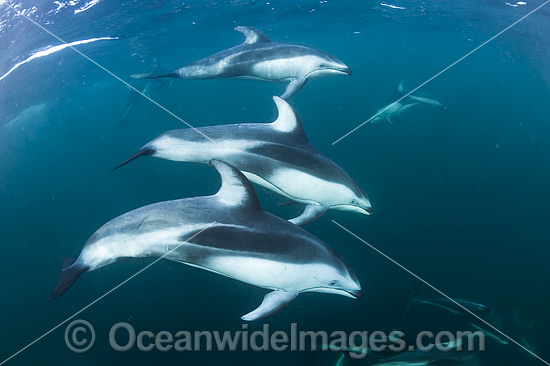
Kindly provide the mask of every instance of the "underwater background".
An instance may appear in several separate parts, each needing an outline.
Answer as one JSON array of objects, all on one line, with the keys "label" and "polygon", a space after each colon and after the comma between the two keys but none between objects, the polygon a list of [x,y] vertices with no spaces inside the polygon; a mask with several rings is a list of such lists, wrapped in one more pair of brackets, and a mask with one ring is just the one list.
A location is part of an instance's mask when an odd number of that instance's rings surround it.
[{"label": "underwater background", "polygon": [[[244,37],[232,29],[238,25],[254,26],[273,40],[312,47],[334,54],[353,70],[353,75],[314,80],[289,101],[299,111],[310,142],[344,169],[368,192],[375,213],[369,217],[334,210],[305,228],[331,246],[349,262],[363,286],[363,298],[356,300],[320,294],[303,294],[281,312],[248,326],[251,331],[269,322],[272,330],[287,329],[292,321],[307,330],[402,330],[410,335],[421,330],[466,330],[470,329],[447,313],[424,308],[402,320],[410,296],[411,276],[331,222],[335,220],[447,294],[485,304],[503,316],[501,325],[512,338],[525,337],[540,357],[550,359],[546,329],[550,326],[548,283],[550,248],[550,4],[538,11],[420,89],[447,106],[445,111],[421,106],[395,124],[369,123],[336,144],[331,144],[390,102],[399,80],[412,89],[543,3],[504,1],[302,1],[37,1],[7,1],[20,11],[67,42],[108,36],[118,38],[75,47],[141,91],[147,82],[129,79],[129,75],[158,69],[170,71],[187,63],[241,43]],[[162,132],[187,127],[69,48],[25,63],[0,81],[0,362],[146,266],[152,259],[125,260],[83,276],[67,294],[50,302],[63,256],[76,257],[87,239],[98,227],[118,215],[153,202],[215,193],[220,182],[212,167],[144,158],[112,173],[112,168]],[[111,325],[126,320],[138,330],[241,330],[240,316],[257,306],[266,291],[234,280],[169,261],[161,261],[77,316],[94,324],[98,338],[93,349],[83,355],[71,352],[64,343],[62,326],[5,364],[107,365],[120,363],[209,365],[213,364],[334,365],[339,355],[331,352],[186,352],[114,352],[106,338]],[[173,80],[156,83],[150,97],[195,127],[244,122],[271,122],[277,117],[272,95],[281,95],[286,85],[246,80]],[[39,50],[60,42],[0,2],[0,75]],[[487,340],[487,351],[479,355],[483,365],[543,364],[512,343],[503,345]],[[285,199],[258,187],[259,198],[266,210],[289,219],[302,208],[277,205]],[[428,298],[438,295],[427,287],[417,282],[418,293]],[[529,330],[517,325],[517,317],[524,318]]]}]

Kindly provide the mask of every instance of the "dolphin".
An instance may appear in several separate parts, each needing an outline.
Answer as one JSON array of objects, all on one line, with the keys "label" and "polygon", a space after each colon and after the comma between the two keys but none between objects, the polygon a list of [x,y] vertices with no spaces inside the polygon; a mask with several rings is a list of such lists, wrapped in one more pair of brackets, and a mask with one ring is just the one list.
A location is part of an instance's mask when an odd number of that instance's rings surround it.
[{"label": "dolphin", "polygon": [[442,109],[446,109],[443,105],[432,97],[425,93],[416,91],[408,95],[409,91],[404,90],[404,80],[401,80],[396,89],[394,100],[400,100],[397,102],[393,102],[380,109],[371,117],[370,122],[371,123],[377,122],[383,120],[387,121],[389,124],[393,124],[393,120],[398,118],[401,114],[412,107],[422,104],[434,106]]},{"label": "dolphin", "polygon": [[[340,366],[344,364],[344,360],[347,353],[354,359],[353,354],[358,353],[368,354],[382,359],[371,365],[376,366],[472,366],[480,366],[479,358],[472,352],[468,353],[462,349],[463,339],[460,338],[453,341],[435,345],[432,349],[428,351],[418,348],[414,350],[405,351],[391,357],[385,357],[377,353],[370,353],[371,350],[366,348],[362,349],[352,348],[345,349],[342,353],[335,366]],[[329,349],[334,350],[339,350],[337,347]]]},{"label": "dolphin", "polygon": [[30,124],[37,125],[37,122],[43,122],[47,120],[48,105],[45,103],[41,103],[33,105],[26,108],[14,118],[2,125],[0,125],[0,131],[4,130],[15,129],[19,129],[19,130],[27,128],[28,129]]},{"label": "dolphin", "polygon": [[441,348],[442,345],[437,345],[429,352],[419,349],[412,351],[406,351],[392,357],[388,358],[381,362],[376,362],[373,366],[450,366],[480,366],[481,364],[477,355],[472,352],[458,351],[456,345],[462,343],[461,339],[460,342],[452,342],[443,345],[445,348]]},{"label": "dolphin", "polygon": [[92,271],[108,265],[124,257],[160,257],[203,269],[259,287],[271,290],[264,298],[260,306],[241,318],[246,321],[253,321],[273,314],[288,304],[302,292],[314,292],[334,294],[357,298],[361,295],[361,287],[356,276],[343,259],[327,245],[301,228],[263,210],[252,185],[240,171],[222,161],[213,160],[209,163],[214,167],[221,177],[221,186],[216,195],[188,198],[151,204],[126,213],[106,223],[89,238],[76,260],[65,259],[52,299],[64,293],[82,273]]},{"label": "dolphin", "polygon": [[152,92],[156,91],[162,88],[164,84],[160,82],[156,82],[153,80],[149,80],[145,85],[140,94],[133,91],[129,99],[127,106],[124,111],[122,116],[119,125],[126,121],[128,115],[133,108],[141,101],[144,96],[151,98],[152,96]]},{"label": "dolphin", "polygon": [[[503,333],[508,334],[507,329],[503,326],[503,322],[501,318],[497,313],[487,306],[473,301],[462,299],[455,299],[456,303],[448,299],[426,299],[418,297],[413,289],[412,294],[404,314],[403,318],[410,314],[413,308],[420,305],[427,305],[437,307],[456,315],[466,322],[470,326],[477,330],[482,332],[488,337],[506,346],[509,342],[508,337],[498,332],[478,318],[482,318],[490,324],[500,329]],[[464,310],[465,307],[468,311]]]},{"label": "dolphin", "polygon": [[[426,299],[421,298],[414,296],[412,296],[409,301],[407,308],[403,316],[404,317],[415,307],[419,305],[428,305],[438,307],[445,310],[457,315],[463,315],[465,312],[462,306],[475,314],[480,316],[491,312],[491,309],[486,305],[469,300],[457,298],[453,299],[454,301],[442,298]],[[460,304],[461,306],[457,305],[456,303]]]},{"label": "dolphin", "polygon": [[242,33],[247,37],[242,44],[214,54],[208,57],[190,63],[170,73],[159,75],[133,75],[132,78],[153,78],[170,77],[188,79],[237,78],[242,78],[276,82],[290,82],[281,98],[288,99],[295,94],[311,79],[343,74],[352,75],[351,69],[334,56],[322,51],[302,46],[273,42],[262,33],[254,28],[243,26],[238,26],[233,29]]},{"label": "dolphin", "polygon": [[303,213],[290,221],[298,225],[303,225],[314,221],[320,217],[329,209],[333,209],[356,212],[368,215],[372,213],[371,204],[366,194],[346,172],[311,145],[307,139],[300,118],[292,107],[281,98],[274,96],[279,115],[274,123],[252,123],[204,127],[197,130],[212,140],[202,139],[194,129],[181,129],[166,132],[145,145],[134,155],[113,169],[116,169],[141,156],[147,155],[175,161],[205,163],[213,159],[226,161],[240,170],[253,182],[280,194],[289,199],[306,205]]}]

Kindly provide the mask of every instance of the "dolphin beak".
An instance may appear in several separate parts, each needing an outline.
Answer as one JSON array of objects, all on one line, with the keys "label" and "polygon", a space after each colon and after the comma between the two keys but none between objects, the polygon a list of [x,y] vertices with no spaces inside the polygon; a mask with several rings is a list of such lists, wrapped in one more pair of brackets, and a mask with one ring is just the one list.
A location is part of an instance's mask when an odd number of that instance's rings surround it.
[{"label": "dolphin beak", "polygon": [[346,291],[355,299],[357,299],[362,297],[362,290],[352,290],[350,291]]},{"label": "dolphin beak", "polygon": [[373,208],[370,206],[363,205],[361,206],[356,206],[361,214],[367,215],[368,216],[373,214]]},{"label": "dolphin beak", "polygon": [[368,204],[353,205],[349,204],[340,204],[338,205],[334,205],[329,207],[332,209],[358,213],[365,215],[369,215],[373,214],[373,210],[371,206]]},{"label": "dolphin beak", "polygon": [[353,73],[351,69],[348,67],[346,67],[340,70],[340,71],[348,75],[352,75]]}]

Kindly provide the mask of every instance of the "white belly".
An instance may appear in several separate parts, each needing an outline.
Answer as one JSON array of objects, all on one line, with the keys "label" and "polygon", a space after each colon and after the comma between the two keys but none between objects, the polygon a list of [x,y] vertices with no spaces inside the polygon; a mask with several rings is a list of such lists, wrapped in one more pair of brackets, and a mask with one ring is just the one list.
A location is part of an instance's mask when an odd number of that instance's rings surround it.
[{"label": "white belly", "polygon": [[207,269],[258,287],[269,289],[280,290],[297,293],[318,286],[314,278],[315,274],[323,270],[323,265],[307,264],[287,263],[252,257],[222,256],[217,256],[209,259],[202,267]]},{"label": "white belly", "polygon": [[318,178],[297,170],[285,169],[279,169],[270,176],[264,179],[254,174],[248,172],[244,172],[245,176],[250,180],[297,202],[305,204],[309,204],[329,206],[343,202],[340,197],[349,196],[349,189],[343,185]]},{"label": "white belly", "polygon": [[252,68],[252,73],[257,76],[265,79],[281,81],[289,81],[299,77],[307,75],[312,70],[308,66],[305,57],[294,57],[296,58],[278,59],[260,62],[256,63]]}]

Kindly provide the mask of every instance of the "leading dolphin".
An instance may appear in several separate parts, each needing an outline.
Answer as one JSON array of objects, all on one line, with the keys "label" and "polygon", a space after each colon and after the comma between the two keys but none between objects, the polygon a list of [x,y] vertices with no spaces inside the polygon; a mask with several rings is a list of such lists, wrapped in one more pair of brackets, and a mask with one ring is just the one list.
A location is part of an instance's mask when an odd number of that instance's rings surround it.
[{"label": "leading dolphin", "polygon": [[[149,142],[130,158],[116,167],[116,169],[139,157],[148,155],[174,161],[206,163],[213,159],[226,161],[240,170],[253,182],[263,186],[292,200],[306,205],[304,212],[290,221],[296,224],[302,225],[315,221],[329,209],[334,209],[368,214],[372,213],[371,204],[366,194],[346,172],[311,145],[307,139],[300,118],[292,107],[284,100],[275,96],[274,100],[277,106],[279,115],[274,123],[250,123],[213,126],[196,129],[184,129],[169,131]],[[200,136],[196,130],[212,139],[208,140]]]},{"label": "leading dolphin", "polygon": [[353,71],[341,61],[334,56],[322,51],[302,46],[273,42],[262,33],[252,27],[238,26],[235,30],[244,34],[246,38],[242,44],[217,53],[197,61],[192,62],[170,73],[162,75],[133,75],[134,78],[148,78],[171,77],[187,79],[244,78],[275,82],[290,82],[281,98],[286,99],[291,97],[301,89],[306,83],[310,79],[343,74],[351,75]]},{"label": "leading dolphin", "polygon": [[241,172],[224,162],[214,160],[209,163],[216,169],[221,178],[221,186],[216,195],[181,199],[157,203],[133,210],[106,223],[89,238],[76,261],[65,259],[57,284],[51,298],[56,298],[65,292],[83,272],[89,272],[110,264],[123,257],[161,257],[210,271],[263,288],[273,290],[267,294],[259,307],[241,318],[248,322],[273,314],[288,304],[302,292],[315,292],[336,294],[356,298],[361,294],[361,288],[356,276],[341,257],[323,242],[299,227],[264,211],[260,205],[253,187]]},{"label": "leading dolphin", "polygon": [[416,91],[412,93],[404,89],[404,80],[401,80],[396,89],[394,96],[395,101],[380,109],[369,119],[371,123],[377,122],[383,120],[387,121],[389,124],[393,124],[393,120],[398,118],[404,112],[414,106],[422,104],[434,106],[442,109],[446,109],[441,103],[430,96],[428,94]]}]

